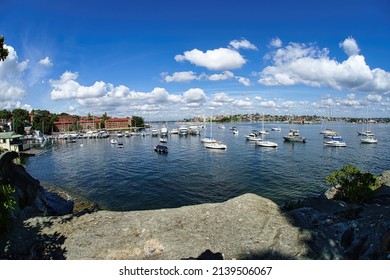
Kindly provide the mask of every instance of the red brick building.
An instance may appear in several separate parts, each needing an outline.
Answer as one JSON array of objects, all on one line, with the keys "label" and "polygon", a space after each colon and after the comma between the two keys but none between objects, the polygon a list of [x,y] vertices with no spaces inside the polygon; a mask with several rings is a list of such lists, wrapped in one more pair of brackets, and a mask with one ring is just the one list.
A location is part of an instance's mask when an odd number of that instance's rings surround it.
[{"label": "red brick building", "polygon": [[71,131],[75,129],[77,124],[77,116],[69,115],[61,115],[57,118],[59,118],[59,120],[53,123],[59,132],[62,132]]},{"label": "red brick building", "polygon": [[105,128],[109,130],[120,129],[126,129],[132,126],[132,119],[130,118],[110,118],[105,121]]}]

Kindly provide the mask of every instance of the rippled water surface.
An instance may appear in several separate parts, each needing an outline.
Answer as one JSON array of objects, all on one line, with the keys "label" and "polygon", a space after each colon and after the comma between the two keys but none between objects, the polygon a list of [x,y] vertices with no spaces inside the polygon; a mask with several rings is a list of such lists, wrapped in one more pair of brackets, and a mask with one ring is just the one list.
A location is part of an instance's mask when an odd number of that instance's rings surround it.
[{"label": "rippled water surface", "polygon": [[307,139],[307,143],[285,143],[283,137],[291,127],[287,124],[266,124],[266,129],[276,126],[281,127],[281,132],[271,131],[268,139],[278,143],[278,148],[263,148],[245,140],[245,135],[250,133],[252,129],[261,129],[261,123],[235,124],[239,131],[239,135],[233,135],[227,124],[225,129],[219,129],[214,124],[212,130],[213,136],[227,144],[228,150],[211,150],[204,147],[200,140],[210,131],[210,127],[200,136],[187,136],[171,135],[168,139],[169,154],[165,155],[154,153],[153,146],[159,142],[159,137],[148,137],[134,136],[123,138],[124,148],[118,148],[110,143],[110,139],[87,139],[79,140],[75,143],[57,143],[46,153],[38,157],[28,158],[26,162],[28,172],[43,183],[49,183],[98,203],[100,207],[113,210],[133,210],[166,208],[213,202],[220,202],[244,193],[250,192],[269,198],[278,203],[321,193],[329,187],[325,182],[325,177],[331,172],[349,163],[354,164],[363,170],[378,174],[386,169],[390,169],[389,148],[390,125],[376,124],[371,128],[378,140],[378,144],[361,144],[356,132],[362,129],[361,125],[338,123],[333,126],[343,137],[347,144],[344,148],[325,147],[320,130],[325,128],[321,125],[304,125],[296,126]]}]

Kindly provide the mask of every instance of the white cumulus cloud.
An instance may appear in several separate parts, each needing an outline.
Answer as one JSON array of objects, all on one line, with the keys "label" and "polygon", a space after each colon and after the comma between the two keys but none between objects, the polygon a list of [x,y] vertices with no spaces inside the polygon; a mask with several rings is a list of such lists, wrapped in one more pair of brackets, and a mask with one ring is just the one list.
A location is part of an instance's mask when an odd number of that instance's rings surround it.
[{"label": "white cumulus cloud", "polygon": [[198,80],[200,78],[192,71],[184,71],[182,72],[176,72],[171,75],[169,75],[166,73],[162,73],[162,77],[163,76],[165,81],[168,82],[189,82],[194,80]]},{"label": "white cumulus cloud", "polygon": [[270,42],[268,46],[271,48],[278,48],[282,47],[283,44],[281,39],[277,37],[273,38]]},{"label": "white cumulus cloud", "polygon": [[219,74],[214,74],[209,76],[208,79],[208,80],[213,81],[225,80],[230,79],[234,77],[234,74],[230,71],[224,71],[223,73]]},{"label": "white cumulus cloud", "polygon": [[257,50],[257,47],[253,44],[247,40],[245,39],[241,39],[243,40],[234,40],[229,43],[229,45],[235,49],[248,49]]},{"label": "white cumulus cloud", "polygon": [[179,62],[187,61],[197,66],[205,67],[210,70],[227,70],[240,68],[247,62],[241,54],[234,50],[227,48],[219,48],[212,50],[208,50],[204,52],[197,49],[192,49],[194,50],[184,52],[184,54],[176,55],[175,60]]},{"label": "white cumulus cloud", "polygon": [[251,85],[251,83],[249,79],[244,77],[237,76],[236,78],[238,81],[238,82],[247,87]]},{"label": "white cumulus cloud", "polygon": [[198,107],[202,105],[206,102],[206,95],[203,89],[197,88],[192,88],[183,93],[183,97],[182,102],[184,104],[188,107]]},{"label": "white cumulus cloud", "polygon": [[53,66],[53,64],[50,59],[49,57],[46,57],[42,59],[39,61],[39,64],[44,66],[49,67]]},{"label": "white cumulus cloud", "polygon": [[343,49],[346,54],[350,56],[359,54],[360,50],[356,41],[352,37],[348,37],[350,38],[347,38],[342,42],[338,45]]},{"label": "white cumulus cloud", "polygon": [[269,86],[289,86],[299,84],[316,87],[327,86],[338,90],[345,89],[355,91],[361,91],[382,94],[390,91],[390,74],[381,69],[372,69],[366,64],[364,56],[356,54],[356,49],[353,42],[356,42],[350,38],[344,41],[344,48],[348,48],[350,53],[355,53],[354,55],[349,56],[347,60],[339,62],[334,59],[329,58],[327,49],[320,49],[314,44],[307,45],[305,44],[291,43],[284,48],[280,48],[273,52],[271,56],[273,65],[265,67],[260,73],[259,83]]}]

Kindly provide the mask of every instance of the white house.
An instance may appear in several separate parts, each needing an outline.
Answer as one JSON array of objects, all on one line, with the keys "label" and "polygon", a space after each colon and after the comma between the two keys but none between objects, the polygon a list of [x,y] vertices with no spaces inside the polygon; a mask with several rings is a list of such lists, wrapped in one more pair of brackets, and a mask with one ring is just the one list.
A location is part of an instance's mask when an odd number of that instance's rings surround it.
[{"label": "white house", "polygon": [[23,150],[23,146],[22,139],[23,136],[12,131],[10,132],[1,132],[0,135],[0,148],[5,150],[19,152]]}]

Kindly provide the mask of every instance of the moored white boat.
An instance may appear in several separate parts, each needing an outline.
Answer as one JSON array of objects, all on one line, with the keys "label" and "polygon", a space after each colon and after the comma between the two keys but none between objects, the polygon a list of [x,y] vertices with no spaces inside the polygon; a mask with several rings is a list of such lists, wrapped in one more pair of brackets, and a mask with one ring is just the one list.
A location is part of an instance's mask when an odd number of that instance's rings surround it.
[{"label": "moored white boat", "polygon": [[203,143],[206,148],[213,149],[227,149],[227,145],[219,141],[215,141],[217,142],[211,142]]},{"label": "moored white boat", "polygon": [[265,147],[271,147],[275,148],[278,147],[278,144],[274,142],[270,141],[262,140],[258,141],[256,141],[256,145],[258,146]]},{"label": "moored white boat", "polygon": [[258,141],[262,139],[259,137],[254,133],[251,133],[245,136],[246,138],[246,140],[251,141]]},{"label": "moored white boat", "polygon": [[288,142],[300,142],[304,143],[306,142],[306,138],[300,135],[299,130],[295,129],[290,129],[290,131],[286,134],[288,135],[283,136],[284,140]]},{"label": "moored white boat", "polygon": [[330,140],[324,141],[324,145],[326,146],[333,147],[346,147],[346,142],[345,142],[341,140],[336,140],[332,139]]},{"label": "moored white boat", "polygon": [[368,137],[361,138],[361,143],[366,144],[376,144],[378,142],[377,139],[372,136],[366,136]]}]

